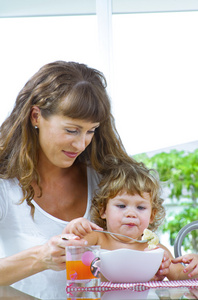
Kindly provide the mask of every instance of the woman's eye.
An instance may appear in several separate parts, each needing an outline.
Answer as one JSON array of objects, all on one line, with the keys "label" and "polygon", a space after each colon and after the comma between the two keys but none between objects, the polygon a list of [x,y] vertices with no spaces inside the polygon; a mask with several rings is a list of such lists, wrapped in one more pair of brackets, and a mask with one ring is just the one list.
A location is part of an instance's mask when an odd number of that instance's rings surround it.
[{"label": "woman's eye", "polygon": [[77,133],[77,130],[72,130],[66,129],[67,134],[68,133],[75,134]]},{"label": "woman's eye", "polygon": [[89,130],[88,133],[89,134],[94,134],[96,130],[94,128],[93,130]]}]

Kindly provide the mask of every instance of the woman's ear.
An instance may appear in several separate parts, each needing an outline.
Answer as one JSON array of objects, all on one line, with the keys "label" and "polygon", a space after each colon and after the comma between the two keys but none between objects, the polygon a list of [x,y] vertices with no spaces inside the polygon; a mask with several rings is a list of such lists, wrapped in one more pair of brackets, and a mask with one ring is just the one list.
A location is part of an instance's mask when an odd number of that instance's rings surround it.
[{"label": "woman's ear", "polygon": [[30,119],[33,126],[34,128],[35,126],[39,127],[39,122],[41,114],[40,108],[37,106],[33,106],[31,110]]}]

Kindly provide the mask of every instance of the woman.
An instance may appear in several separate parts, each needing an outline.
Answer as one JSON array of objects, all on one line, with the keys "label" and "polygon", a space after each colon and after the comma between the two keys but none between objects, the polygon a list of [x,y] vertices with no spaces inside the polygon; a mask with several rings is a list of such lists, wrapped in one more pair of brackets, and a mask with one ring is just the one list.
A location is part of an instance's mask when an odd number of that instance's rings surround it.
[{"label": "woman", "polygon": [[[61,233],[69,220],[80,217],[89,217],[89,211],[92,197],[99,181],[99,175],[104,173],[106,167],[104,161],[105,156],[110,154],[122,160],[132,161],[125,151],[115,128],[108,96],[106,92],[106,82],[104,77],[100,72],[85,65],[73,62],[58,61],[43,66],[26,84],[19,94],[12,112],[0,127],[0,258],[0,285],[7,285],[12,284],[16,288],[41,299],[59,299],[65,297],[65,246],[71,242],[61,239]],[[83,241],[76,240],[75,243],[82,245]]]}]

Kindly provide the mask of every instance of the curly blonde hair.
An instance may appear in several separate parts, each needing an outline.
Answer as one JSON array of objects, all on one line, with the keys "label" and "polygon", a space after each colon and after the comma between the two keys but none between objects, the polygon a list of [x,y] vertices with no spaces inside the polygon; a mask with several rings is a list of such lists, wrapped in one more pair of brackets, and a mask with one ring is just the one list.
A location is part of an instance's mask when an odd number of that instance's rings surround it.
[{"label": "curly blonde hair", "polygon": [[148,229],[155,231],[163,221],[165,217],[165,210],[162,204],[164,200],[161,197],[161,187],[158,174],[155,170],[146,168],[143,163],[137,165],[124,160],[120,161],[120,160],[114,157],[110,156],[106,158],[106,171],[103,175],[99,184],[99,188],[96,192],[92,202],[91,211],[91,220],[95,223],[100,226],[105,230],[106,228],[106,220],[101,218],[101,215],[105,212],[108,201],[116,196],[120,192],[124,191],[132,195],[137,194],[141,196],[145,192],[149,193],[151,200],[152,208],[152,212],[155,215],[153,223],[149,225]]},{"label": "curly blonde hair", "polygon": [[33,127],[30,118],[31,108],[36,105],[40,110],[43,117],[47,119],[52,115],[60,115],[93,122],[100,122],[100,126],[96,131],[91,143],[80,156],[76,159],[75,163],[81,162],[86,164],[90,163],[93,168],[97,171],[103,173],[105,169],[104,158],[107,154],[111,154],[121,159],[123,158],[131,160],[125,150],[115,127],[114,119],[111,113],[111,107],[110,100],[106,91],[106,80],[102,73],[83,64],[73,62],[57,61],[45,65],[28,81],[20,92],[17,98],[13,109],[11,113],[0,127],[0,178],[18,178],[23,194],[22,203],[25,199],[30,206],[32,215],[35,207],[30,203],[34,196],[34,191],[31,182],[35,181],[40,188],[40,193],[42,196],[42,188],[40,185],[40,177],[37,170],[39,142],[38,138],[39,132]]}]

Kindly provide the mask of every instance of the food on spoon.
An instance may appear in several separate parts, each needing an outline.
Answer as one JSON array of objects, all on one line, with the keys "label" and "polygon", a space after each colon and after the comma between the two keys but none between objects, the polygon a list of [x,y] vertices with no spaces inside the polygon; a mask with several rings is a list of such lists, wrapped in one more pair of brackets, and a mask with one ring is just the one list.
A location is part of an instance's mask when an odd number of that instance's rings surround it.
[{"label": "food on spoon", "polygon": [[146,240],[145,239],[149,240],[148,243],[148,248],[151,249],[155,248],[159,242],[159,238],[158,237],[155,233],[148,229],[145,229],[143,232],[142,240]]}]

